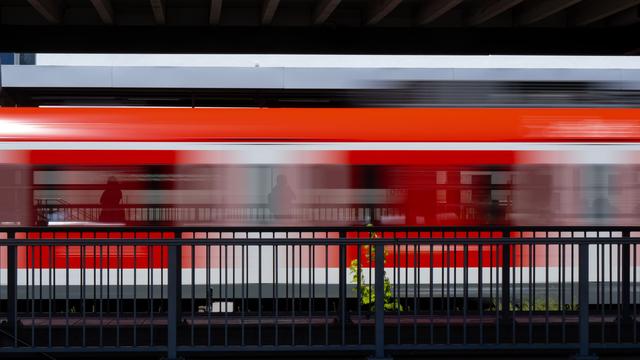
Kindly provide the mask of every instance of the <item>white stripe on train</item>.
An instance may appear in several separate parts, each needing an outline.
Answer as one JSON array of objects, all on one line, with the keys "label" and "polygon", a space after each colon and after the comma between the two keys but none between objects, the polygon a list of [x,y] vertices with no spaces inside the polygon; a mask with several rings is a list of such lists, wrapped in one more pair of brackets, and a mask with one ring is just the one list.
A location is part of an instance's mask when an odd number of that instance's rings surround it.
[{"label": "white stripe on train", "polygon": [[74,141],[58,142],[6,142],[0,142],[0,150],[195,150],[214,151],[219,150],[262,151],[279,150],[330,151],[368,150],[454,150],[537,151],[585,151],[598,150],[617,151],[640,150],[640,143],[628,142],[621,143],[579,142],[421,142],[230,142],[101,142],[79,142]]},{"label": "white stripe on train", "polygon": [[[153,281],[151,281],[151,272],[147,269],[112,269],[106,270],[56,269],[52,272],[48,269],[18,269],[18,286],[37,287],[41,285],[71,286],[118,285],[128,286],[136,284],[140,286],[151,285],[166,285],[168,277],[167,269],[153,269]],[[420,285],[431,284],[451,284],[464,285],[465,269],[422,268],[418,271],[412,268],[401,268],[394,270],[389,267],[384,271],[391,284],[414,284],[419,280]],[[531,283],[539,284],[552,283],[566,282],[564,283],[578,282],[578,268],[577,263],[572,267],[556,267],[535,267],[532,273],[528,267],[511,269],[511,284],[522,284],[528,286],[531,274]],[[287,273],[289,285],[304,285],[312,283],[318,285],[328,284],[333,285],[338,284],[338,268],[317,268],[310,272],[309,268],[290,268],[288,272],[283,268],[279,268],[277,282],[280,286],[287,284]],[[225,270],[209,269],[209,286],[224,285],[233,286],[242,284],[242,270],[238,268]],[[595,267],[590,267],[590,282],[617,282],[620,277],[616,260],[611,265],[613,271],[609,272],[609,262],[599,269]],[[244,284],[274,284],[274,274],[270,271],[263,271],[259,280],[259,272],[255,270],[250,271],[244,270]],[[500,284],[502,277],[500,268],[482,268],[482,284]],[[467,285],[478,285],[480,272],[477,267],[467,269]],[[195,271],[195,285],[206,285],[207,270],[198,267]],[[182,284],[186,286],[191,285],[192,269],[182,269]],[[3,268],[0,272],[0,286],[7,286],[7,270]],[[363,277],[362,284],[368,284],[370,278],[368,269],[362,272]],[[347,277],[348,284],[356,285],[350,272]],[[635,266],[635,276],[640,278],[640,266]],[[375,270],[371,269],[371,278],[375,277]]]}]

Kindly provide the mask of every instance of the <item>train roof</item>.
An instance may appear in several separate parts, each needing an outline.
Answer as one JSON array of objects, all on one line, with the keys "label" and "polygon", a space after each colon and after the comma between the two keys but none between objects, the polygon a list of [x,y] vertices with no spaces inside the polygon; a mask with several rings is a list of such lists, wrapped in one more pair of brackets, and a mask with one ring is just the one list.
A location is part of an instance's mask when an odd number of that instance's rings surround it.
[{"label": "train roof", "polygon": [[21,141],[116,142],[120,141],[135,142],[296,142],[603,142],[634,142],[640,140],[640,109],[600,108],[326,108],[265,108],[261,109],[231,108],[0,108],[0,141]]}]

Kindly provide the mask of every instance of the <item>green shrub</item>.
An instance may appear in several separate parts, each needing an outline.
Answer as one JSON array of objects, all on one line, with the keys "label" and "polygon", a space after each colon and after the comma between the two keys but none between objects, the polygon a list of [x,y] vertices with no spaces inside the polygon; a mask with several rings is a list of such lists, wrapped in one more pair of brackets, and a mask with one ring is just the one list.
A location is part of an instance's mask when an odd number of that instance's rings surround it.
[{"label": "green shrub", "polygon": [[[355,259],[350,262],[349,269],[352,283],[359,284],[359,290],[357,286],[354,290],[356,292],[360,291],[360,301],[361,305],[366,306],[372,311],[375,309],[375,303],[376,299],[375,294],[375,285],[370,283],[365,285],[364,277],[362,273],[362,268],[358,269],[358,260]],[[403,306],[399,303],[398,299],[393,298],[393,295],[390,281],[385,272],[384,281],[384,309],[389,311],[394,310],[403,311]],[[363,245],[362,248],[365,252],[364,255],[370,264],[375,257],[375,247],[371,247],[371,245]],[[378,236],[373,230],[369,235],[372,240],[378,237]],[[388,254],[388,252],[385,248],[384,253],[385,264]],[[372,223],[366,226],[371,227]]]}]

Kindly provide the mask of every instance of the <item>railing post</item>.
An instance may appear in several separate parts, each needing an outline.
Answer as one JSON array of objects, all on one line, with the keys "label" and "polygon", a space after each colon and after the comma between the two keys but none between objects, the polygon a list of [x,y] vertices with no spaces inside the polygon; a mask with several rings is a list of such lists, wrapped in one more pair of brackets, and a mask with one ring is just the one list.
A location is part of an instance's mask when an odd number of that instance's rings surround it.
[{"label": "railing post", "polygon": [[339,317],[341,329],[341,343],[345,345],[346,339],[346,311],[347,307],[346,303],[347,279],[347,267],[346,260],[347,262],[346,249],[346,232],[342,231],[340,232],[339,257],[339,302],[338,307],[339,313]]},{"label": "railing post", "polygon": [[177,359],[177,329],[180,317],[179,318],[181,296],[180,292],[181,284],[180,274],[181,270],[179,245],[170,245],[168,248],[168,295],[167,344],[167,360],[173,360]]},{"label": "railing post", "polygon": [[384,296],[385,298],[384,283],[385,274],[384,267],[385,258],[384,251],[384,244],[381,240],[375,244],[375,355],[373,359],[385,359],[385,345],[384,332],[385,328],[384,321]]},{"label": "railing post", "polygon": [[[509,244],[502,244],[502,271],[501,294],[501,316],[503,320],[509,319],[510,313],[510,269],[511,250]],[[502,237],[505,239],[508,237],[504,236]]]},{"label": "railing post", "polygon": [[579,307],[579,352],[575,359],[583,360],[592,359],[597,359],[597,357],[589,353],[589,264],[589,244],[583,239],[579,246]]},{"label": "railing post", "polygon": [[630,273],[631,269],[630,256],[631,258],[631,246],[629,242],[630,235],[630,231],[623,231],[623,241],[625,241],[622,246],[621,253],[622,258],[621,267],[621,290],[622,320],[626,322],[631,320],[630,299],[631,293],[630,289],[631,277]]},{"label": "railing post", "polygon": [[[14,244],[7,247],[7,301],[8,299],[7,308],[7,323],[9,332],[13,338],[14,346],[17,346],[18,329],[17,316],[17,248]],[[8,240],[15,240],[15,237],[13,233],[8,233]]]}]

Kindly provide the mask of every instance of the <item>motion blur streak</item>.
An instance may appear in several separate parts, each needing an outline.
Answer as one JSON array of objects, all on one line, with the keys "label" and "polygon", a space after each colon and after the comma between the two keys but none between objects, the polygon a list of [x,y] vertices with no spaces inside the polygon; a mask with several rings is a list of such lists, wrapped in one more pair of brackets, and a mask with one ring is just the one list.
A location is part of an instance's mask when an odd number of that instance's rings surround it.
[{"label": "motion blur streak", "polygon": [[427,225],[584,225],[591,224],[632,225],[640,214],[640,146],[640,109],[502,108],[368,109],[190,109],[8,108],[0,110],[0,120],[11,125],[0,128],[1,198],[0,222],[4,224],[29,225],[120,223],[131,225],[178,225],[201,224],[228,225],[351,225],[380,224]]}]

